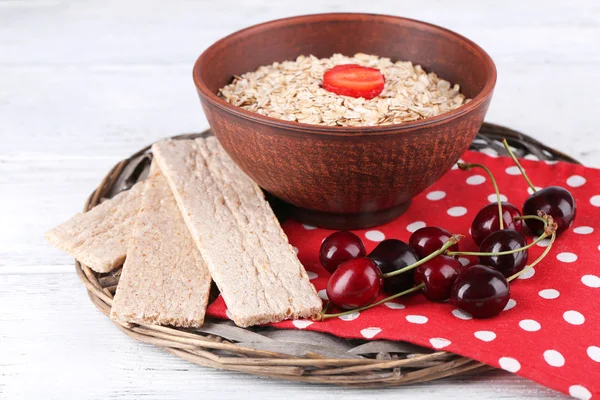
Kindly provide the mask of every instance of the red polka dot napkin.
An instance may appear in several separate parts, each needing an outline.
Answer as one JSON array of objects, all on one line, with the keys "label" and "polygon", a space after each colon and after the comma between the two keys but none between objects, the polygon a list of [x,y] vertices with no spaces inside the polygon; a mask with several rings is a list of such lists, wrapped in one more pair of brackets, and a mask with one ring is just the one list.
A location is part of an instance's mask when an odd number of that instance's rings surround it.
[{"label": "red polka dot napkin", "polygon": [[[600,185],[600,170],[564,163],[550,163],[524,160],[523,164],[534,184],[541,187],[559,185],[569,189],[577,201],[577,217],[571,229],[560,236],[544,261],[511,284],[511,299],[500,315],[492,319],[477,320],[447,304],[430,303],[420,294],[401,298],[370,310],[320,322],[304,320],[282,322],[273,325],[280,328],[315,330],[347,338],[403,340],[424,346],[456,353],[517,374],[581,399],[600,398]],[[365,230],[354,231],[364,240],[368,253],[384,238],[395,238],[407,241],[412,231],[427,225],[441,226],[453,233],[465,234],[460,250],[475,251],[476,247],[468,234],[471,222],[480,208],[496,199],[489,178],[480,170],[462,171],[454,168],[439,181],[415,198],[408,212],[388,224]],[[319,263],[318,254],[321,241],[333,231],[303,225],[292,220],[284,222],[283,227],[321,297],[326,298],[325,290],[329,274]],[[505,157],[494,158],[477,152],[468,152],[462,157],[465,161],[485,164],[494,172],[503,197],[520,208],[529,194],[527,185],[510,159]],[[209,307],[208,314],[226,319],[226,306],[220,297]],[[548,244],[546,240],[531,248],[529,259],[534,261]],[[473,257],[460,259],[462,263],[474,263]]]}]

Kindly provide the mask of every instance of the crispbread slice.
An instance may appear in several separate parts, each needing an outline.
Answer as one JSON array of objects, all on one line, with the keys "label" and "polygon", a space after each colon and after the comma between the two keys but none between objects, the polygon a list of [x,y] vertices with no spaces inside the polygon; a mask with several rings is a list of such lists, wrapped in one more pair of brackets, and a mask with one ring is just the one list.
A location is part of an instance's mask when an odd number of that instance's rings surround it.
[{"label": "crispbread slice", "polygon": [[183,327],[200,327],[203,323],[209,295],[211,280],[208,270],[190,234],[164,176],[158,171],[152,173],[148,179],[141,201],[141,206],[134,225],[125,263],[111,310],[111,318],[119,321],[136,322]]},{"label": "crispbread slice", "polygon": [[103,273],[109,272],[121,265],[125,258],[128,242],[131,235],[133,223],[140,207],[140,201],[145,182],[143,181],[136,184],[129,190],[122,192],[98,205],[86,213],[79,213],[66,222],[52,229],[45,234],[46,239],[54,246],[66,252],[96,272]]},{"label": "crispbread slice", "polygon": [[300,263],[259,187],[232,162],[215,138],[191,140],[169,140],[156,143],[152,148],[155,159],[167,179],[192,235],[206,262],[213,279],[219,288],[235,323],[243,327],[294,318],[310,317],[320,312],[322,303],[308,277],[304,268]]}]

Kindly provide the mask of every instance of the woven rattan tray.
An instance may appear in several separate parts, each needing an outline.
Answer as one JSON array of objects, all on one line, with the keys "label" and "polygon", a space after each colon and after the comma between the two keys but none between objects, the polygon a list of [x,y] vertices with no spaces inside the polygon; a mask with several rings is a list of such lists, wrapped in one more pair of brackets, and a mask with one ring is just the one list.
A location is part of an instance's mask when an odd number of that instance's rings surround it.
[{"label": "woven rattan tray", "polygon": [[[396,386],[434,380],[465,373],[475,374],[492,368],[473,360],[450,353],[430,350],[407,343],[381,340],[374,341],[341,339],[324,333],[259,327],[244,329],[235,326],[229,321],[209,319],[201,329],[193,330],[150,325],[116,323],[118,328],[134,339],[157,346],[181,358],[202,366],[282,379],[359,387],[369,387]],[[559,160],[577,163],[574,159],[535,140],[527,135],[499,126],[485,123],[470,148],[474,150],[507,154],[499,140],[505,136],[516,150],[519,157],[534,156],[541,160]],[[151,159],[148,146],[115,166],[102,181],[86,202],[84,210],[89,210],[105,198],[110,198],[146,176]],[[91,300],[100,311],[108,317],[120,274],[120,269],[109,274],[97,274],[76,260],[76,271],[86,287]],[[212,134],[208,131],[198,134],[181,135],[175,138],[192,138]]]}]

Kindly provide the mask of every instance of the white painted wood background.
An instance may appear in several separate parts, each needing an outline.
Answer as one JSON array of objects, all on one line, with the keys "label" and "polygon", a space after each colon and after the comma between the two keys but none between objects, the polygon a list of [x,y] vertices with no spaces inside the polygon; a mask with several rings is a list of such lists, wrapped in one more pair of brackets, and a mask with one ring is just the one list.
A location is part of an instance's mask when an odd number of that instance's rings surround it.
[{"label": "white painted wood background", "polygon": [[265,399],[286,398],[421,398],[544,399],[563,395],[500,371],[397,389],[375,390],[348,390],[283,382],[198,367],[126,337],[92,306],[75,274],[71,258],[45,244],[42,233],[80,210],[86,197],[113,164],[143,146],[167,135],[204,130],[207,126],[192,84],[191,69],[196,56],[215,40],[242,27],[279,17],[326,11],[363,11],[401,15],[437,23],[466,35],[484,47],[497,63],[500,76],[488,120],[519,129],[596,167],[600,167],[600,136],[598,125],[600,82],[600,3],[595,0],[563,1],[537,1],[425,0],[411,1],[305,0],[282,3],[274,0],[165,1],[37,0],[20,1],[0,0],[0,399],[126,399],[147,398],[222,399],[260,396]]}]

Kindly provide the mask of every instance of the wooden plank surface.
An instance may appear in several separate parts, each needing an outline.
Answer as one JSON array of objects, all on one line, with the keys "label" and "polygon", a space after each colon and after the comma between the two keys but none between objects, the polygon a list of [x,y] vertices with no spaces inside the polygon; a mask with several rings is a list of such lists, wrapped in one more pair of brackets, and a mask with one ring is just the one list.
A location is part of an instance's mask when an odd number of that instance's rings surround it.
[{"label": "wooden plank surface", "polygon": [[430,384],[387,390],[349,390],[276,381],[197,367],[124,336],[91,305],[73,270],[71,258],[45,244],[42,233],[80,210],[85,199],[113,164],[143,146],[165,136],[206,129],[208,125],[202,113],[191,79],[192,64],[201,51],[219,38],[242,27],[279,17],[326,11],[365,11],[407,16],[439,24],[470,37],[488,51],[497,63],[500,78],[487,120],[516,128],[572,155],[591,166],[600,167],[600,143],[597,122],[598,94],[600,90],[600,4],[596,0],[491,2],[456,0],[450,3],[434,0],[361,2],[357,0],[282,2],[263,0],[182,1],[0,0],[0,228],[0,399],[167,398],[236,398],[260,395],[266,399],[292,397],[394,398],[423,396],[427,398],[536,399],[563,397],[534,383],[499,371],[473,377],[455,378]]}]

